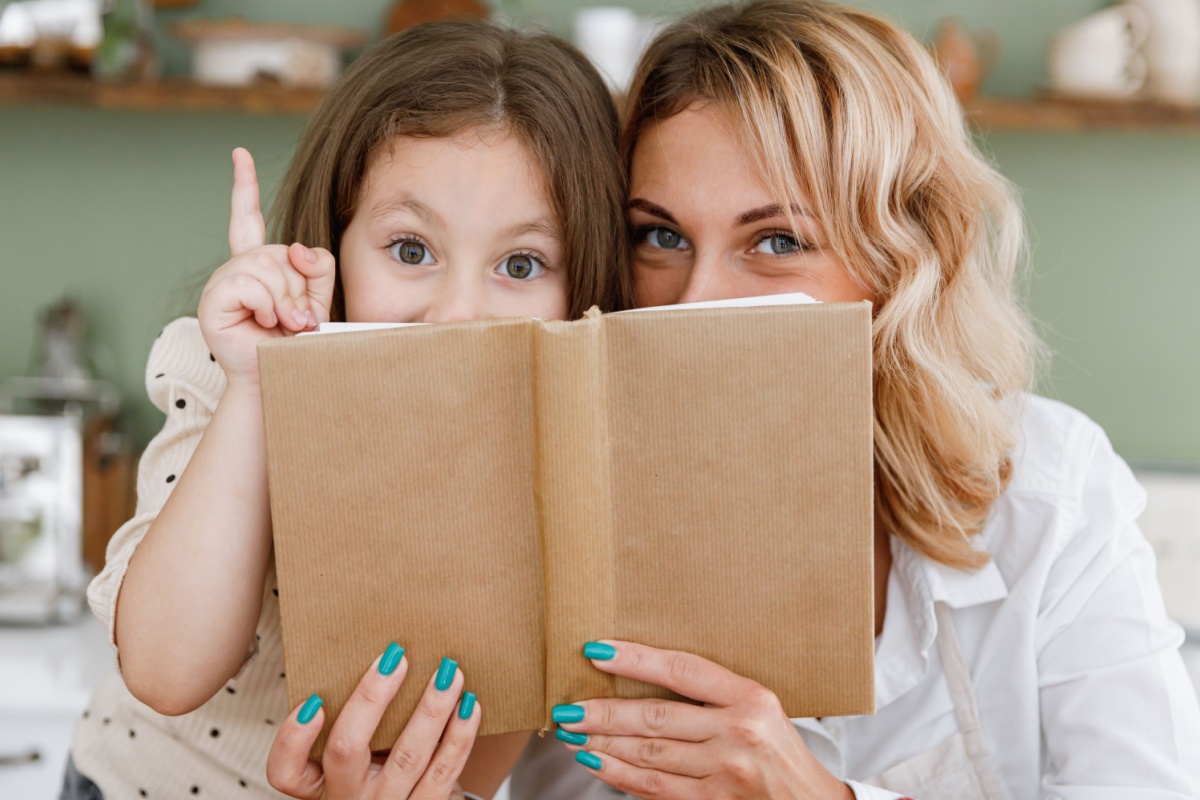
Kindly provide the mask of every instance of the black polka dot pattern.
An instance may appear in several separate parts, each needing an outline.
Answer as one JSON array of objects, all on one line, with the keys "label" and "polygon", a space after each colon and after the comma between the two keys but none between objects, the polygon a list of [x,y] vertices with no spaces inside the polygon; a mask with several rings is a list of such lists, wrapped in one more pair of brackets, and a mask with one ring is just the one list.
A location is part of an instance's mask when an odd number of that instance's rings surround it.
[{"label": "black polka dot pattern", "polygon": [[212,362],[216,362],[215,355],[211,353],[210,354],[210,361]]},{"label": "black polka dot pattern", "polygon": [[227,686],[225,688],[227,693],[232,695],[236,693],[235,687]]},{"label": "black polka dot pattern", "polygon": [[190,793],[194,795],[198,795],[200,792],[199,786],[193,785],[190,790]]},{"label": "black polka dot pattern", "polygon": [[169,484],[175,481],[176,477],[175,473],[167,476],[166,481]]},{"label": "black polka dot pattern", "polygon": [[165,376],[165,373],[159,373],[155,375],[155,378],[161,378]]},{"label": "black polka dot pattern", "polygon": [[215,728],[213,728],[210,732],[210,737],[215,738],[219,737],[220,733],[219,729]]},{"label": "black polka dot pattern", "polygon": [[279,597],[279,592],[277,588],[272,588],[272,592],[275,597]]},{"label": "black polka dot pattern", "polygon": [[182,409],[186,407],[186,400],[181,398],[177,400],[175,404],[177,408]]},{"label": "black polka dot pattern", "polygon": [[138,792],[140,797],[147,797],[148,795],[145,789],[139,789]]},{"label": "black polka dot pattern", "polygon": [[129,733],[129,738],[133,739],[136,735],[136,731],[130,728]]},{"label": "black polka dot pattern", "polygon": [[272,726],[276,723],[271,719],[266,719],[265,722],[267,725]]},{"label": "black polka dot pattern", "polygon": [[239,779],[238,783],[242,788],[246,788],[247,784],[245,780],[243,779]]}]

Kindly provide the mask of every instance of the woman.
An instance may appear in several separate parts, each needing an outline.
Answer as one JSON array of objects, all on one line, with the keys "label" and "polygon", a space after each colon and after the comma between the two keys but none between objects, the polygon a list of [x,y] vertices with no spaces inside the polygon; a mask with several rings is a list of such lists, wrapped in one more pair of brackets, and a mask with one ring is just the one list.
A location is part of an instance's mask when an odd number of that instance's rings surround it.
[{"label": "woman", "polygon": [[[801,0],[768,0],[701,11],[667,29],[650,46],[634,79],[625,133],[637,302],[650,305],[799,291],[826,302],[868,299],[873,303],[876,468],[876,715],[864,717],[788,720],[769,690],[701,658],[615,641],[589,652],[597,669],[666,686],[704,705],[648,700],[593,699],[560,711],[562,745],[535,738],[512,774],[512,798],[604,797],[618,791],[653,798],[753,797],[960,800],[1011,798],[1192,798],[1200,796],[1200,709],[1177,652],[1183,634],[1165,615],[1150,549],[1135,524],[1145,496],[1096,424],[1066,406],[1030,396],[1040,349],[1014,287],[1024,233],[1013,190],[975,151],[954,98],[916,39],[871,13]],[[583,767],[571,765],[556,746],[575,751]]]}]

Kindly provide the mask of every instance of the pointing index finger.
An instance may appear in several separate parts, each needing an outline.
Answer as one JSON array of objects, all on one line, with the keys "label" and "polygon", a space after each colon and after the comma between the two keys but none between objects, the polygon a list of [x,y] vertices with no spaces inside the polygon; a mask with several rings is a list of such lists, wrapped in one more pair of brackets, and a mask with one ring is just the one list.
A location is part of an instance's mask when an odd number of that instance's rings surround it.
[{"label": "pointing index finger", "polygon": [[265,225],[260,206],[259,187],[253,158],[247,150],[239,147],[233,151],[234,176],[229,234],[229,241],[231,257],[239,255],[247,251],[266,244]]}]

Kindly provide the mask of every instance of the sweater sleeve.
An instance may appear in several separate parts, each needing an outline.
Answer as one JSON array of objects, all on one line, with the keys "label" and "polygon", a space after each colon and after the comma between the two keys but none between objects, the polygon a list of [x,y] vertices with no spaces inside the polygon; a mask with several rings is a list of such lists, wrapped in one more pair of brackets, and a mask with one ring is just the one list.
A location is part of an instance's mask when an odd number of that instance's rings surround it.
[{"label": "sweater sleeve", "polygon": [[116,650],[115,619],[117,597],[128,566],[139,544],[162,508],[190,459],[211,419],[225,386],[225,376],[204,341],[197,318],[179,318],[167,325],[153,344],[146,370],[145,381],[150,400],[166,417],[162,430],[153,438],[142,455],[138,467],[136,513],[117,530],[107,546],[105,566],[87,587],[89,607],[108,629],[110,643]]}]

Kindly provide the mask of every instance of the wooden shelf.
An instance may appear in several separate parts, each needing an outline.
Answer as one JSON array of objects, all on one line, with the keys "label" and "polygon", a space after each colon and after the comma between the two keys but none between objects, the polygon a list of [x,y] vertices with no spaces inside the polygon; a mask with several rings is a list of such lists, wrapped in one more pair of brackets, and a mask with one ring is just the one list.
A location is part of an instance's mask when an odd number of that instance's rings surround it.
[{"label": "wooden shelf", "polygon": [[[291,89],[275,85],[244,87],[203,86],[184,79],[127,83],[101,83],[79,75],[41,75],[22,72],[0,72],[0,106],[32,104],[69,105],[121,110],[215,112],[304,115],[315,109],[325,92],[320,89]],[[1119,102],[1064,98],[1046,94],[1030,98],[979,97],[964,105],[971,124],[985,133],[990,130],[1070,132],[1112,130],[1169,131],[1200,134],[1200,107],[1181,107],[1138,101]]]},{"label": "wooden shelf", "polygon": [[263,85],[247,87],[221,87],[200,85],[186,80],[174,79],[150,82],[106,83],[95,81],[85,76],[65,75],[43,75],[0,72],[0,106],[33,104],[44,105],[71,105],[109,109],[148,111],[226,112],[261,114],[306,114],[315,108],[324,95],[324,90],[287,88],[275,85]]},{"label": "wooden shelf", "polygon": [[991,130],[1071,132],[1112,130],[1166,131],[1200,134],[1200,106],[1175,106],[1139,100],[1124,101],[1079,99],[1045,94],[1029,98],[977,98],[965,104],[966,116],[973,126],[985,132]]}]

